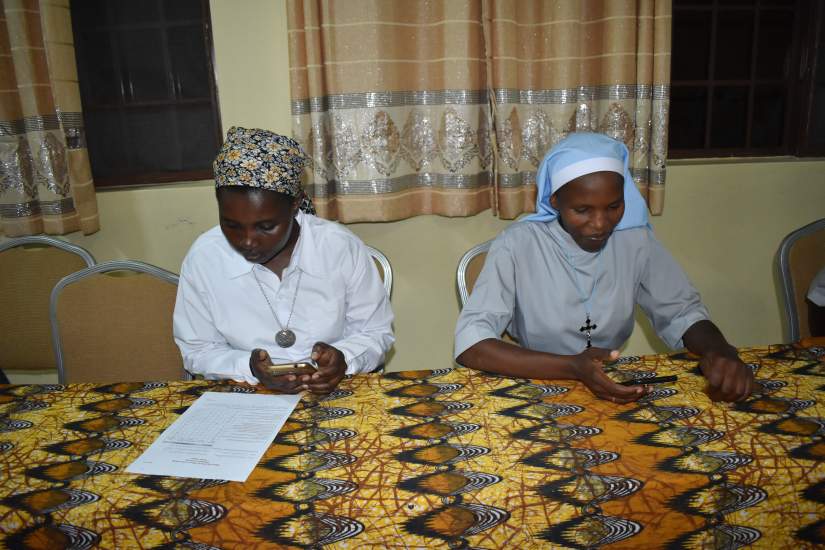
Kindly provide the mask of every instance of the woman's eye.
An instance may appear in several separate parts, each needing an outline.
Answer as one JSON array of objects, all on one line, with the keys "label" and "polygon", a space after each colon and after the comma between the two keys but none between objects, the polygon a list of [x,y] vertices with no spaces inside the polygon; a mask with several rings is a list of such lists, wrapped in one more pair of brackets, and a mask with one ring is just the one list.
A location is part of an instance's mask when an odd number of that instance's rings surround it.
[{"label": "woman's eye", "polygon": [[259,229],[263,231],[272,231],[276,226],[273,224],[261,224],[260,226],[259,224]]},{"label": "woman's eye", "polygon": [[574,208],[574,212],[579,213],[577,214],[582,214],[586,212],[587,212],[588,209],[586,207],[583,207],[579,208]]},{"label": "woman's eye", "polygon": [[621,207],[622,204],[620,203],[615,203],[617,204],[612,204],[608,207],[611,209],[615,210]]}]

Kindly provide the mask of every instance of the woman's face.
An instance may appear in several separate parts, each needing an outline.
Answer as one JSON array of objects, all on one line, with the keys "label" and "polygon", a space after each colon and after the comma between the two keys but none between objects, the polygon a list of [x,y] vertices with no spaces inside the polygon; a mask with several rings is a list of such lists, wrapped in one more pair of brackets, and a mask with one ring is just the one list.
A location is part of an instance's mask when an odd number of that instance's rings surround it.
[{"label": "woman's face", "polygon": [[561,187],[550,199],[551,206],[558,211],[562,226],[580,247],[589,252],[596,252],[602,249],[623,215],[625,207],[624,202],[623,177],[616,172],[602,171],[581,176]]},{"label": "woman's face", "polygon": [[265,264],[279,254],[286,246],[292,233],[299,201],[291,199],[287,196],[273,191],[241,188],[219,188],[217,193],[220,227],[229,244],[249,262]]}]

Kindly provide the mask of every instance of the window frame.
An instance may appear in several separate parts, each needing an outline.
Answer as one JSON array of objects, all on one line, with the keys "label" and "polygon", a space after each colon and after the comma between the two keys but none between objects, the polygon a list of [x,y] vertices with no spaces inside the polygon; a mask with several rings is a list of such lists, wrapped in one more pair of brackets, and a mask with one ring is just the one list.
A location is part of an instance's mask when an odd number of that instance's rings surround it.
[{"label": "window frame", "polygon": [[[85,129],[88,133],[90,129],[87,123],[87,113],[106,110],[118,110],[122,116],[155,106],[166,106],[207,105],[211,106],[211,117],[214,130],[216,152],[223,140],[223,135],[215,66],[215,55],[209,0],[199,0],[201,5],[203,38],[203,50],[206,62],[208,97],[193,99],[172,99],[141,101],[125,101],[122,91],[119,103],[114,104],[92,101],[83,94],[83,86],[80,87]],[[187,182],[214,179],[211,162],[208,168],[192,170],[144,171],[139,173],[116,176],[93,176],[95,187],[109,189],[162,185],[177,182]],[[160,27],[156,24],[134,23],[123,23],[115,25],[107,24],[104,30],[111,36],[117,36],[117,30],[137,30],[143,28],[167,28],[176,24],[165,23]],[[169,47],[164,47],[163,53],[167,66],[171,68],[167,75],[173,75]],[[79,24],[73,20],[73,32],[78,33]],[[163,0],[158,0],[158,7],[163,10]],[[79,80],[85,77],[78,70]],[[90,157],[95,153],[89,150]],[[78,69],[81,65],[78,60]]]},{"label": "window frame", "polygon": [[[696,12],[711,13],[711,22],[707,79],[685,80],[674,80],[671,66],[671,96],[676,88],[704,88],[706,95],[704,118],[704,148],[674,148],[669,141],[668,158],[673,160],[702,158],[797,156],[815,156],[825,154],[822,148],[810,146],[810,114],[813,108],[814,88],[814,75],[819,53],[816,47],[822,31],[823,4],[814,0],[796,0],[793,6],[785,8],[795,14],[794,27],[789,50],[790,66],[785,77],[781,79],[758,78],[757,74],[758,68],[756,61],[759,50],[760,12],[764,10],[775,10],[783,7],[763,0],[754,0],[753,5],[734,5],[724,4],[718,0],[713,0],[709,3],[689,5],[673,5],[673,14]],[[749,75],[747,79],[728,79],[716,78],[715,67],[718,42],[718,22],[720,12],[749,12],[754,15],[751,42]],[[714,91],[720,87],[747,86],[747,96],[744,147],[711,147],[713,129]],[[782,142],[780,146],[756,147],[751,145],[754,118],[755,92],[759,85],[764,86],[776,85],[785,88],[784,99],[785,110],[782,133]]]}]

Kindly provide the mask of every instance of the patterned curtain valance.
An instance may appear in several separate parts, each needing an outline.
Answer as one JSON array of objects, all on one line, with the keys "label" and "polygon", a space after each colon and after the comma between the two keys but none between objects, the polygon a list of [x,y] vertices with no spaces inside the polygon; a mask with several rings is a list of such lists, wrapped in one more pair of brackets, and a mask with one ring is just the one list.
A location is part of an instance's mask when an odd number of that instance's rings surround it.
[{"label": "patterned curtain valance", "polygon": [[633,154],[633,175],[655,214],[662,210],[666,148],[670,38],[670,0],[642,2],[619,0],[614,2],[473,0],[382,2],[359,0],[337,3],[326,0],[289,0],[288,5],[293,132],[313,159],[305,184],[321,215],[345,222],[395,220],[422,214],[467,216],[489,208],[505,219],[534,210],[536,167],[548,149],[570,131],[600,131],[625,142]]}]

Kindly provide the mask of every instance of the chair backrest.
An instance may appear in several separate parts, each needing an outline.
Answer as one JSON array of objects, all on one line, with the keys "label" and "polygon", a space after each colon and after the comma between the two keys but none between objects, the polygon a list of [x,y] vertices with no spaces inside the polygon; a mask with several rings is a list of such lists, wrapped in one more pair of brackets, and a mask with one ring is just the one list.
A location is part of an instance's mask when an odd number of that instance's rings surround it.
[{"label": "chair backrest", "polygon": [[95,264],[95,260],[89,252],[82,248],[62,240],[44,236],[32,236],[11,239],[0,243],[0,325],[0,369],[31,370],[54,369],[57,363],[52,344],[49,317],[49,298],[53,287],[64,276]]},{"label": "chair backrest", "polygon": [[367,246],[368,251],[374,262],[375,263],[383,282],[387,295],[391,297],[393,281],[392,267],[387,257],[380,251],[372,247]]},{"label": "chair backrest", "polygon": [[474,285],[482,269],[489,249],[492,241],[490,240],[473,247],[463,255],[458,265],[456,276],[461,308],[463,308],[467,301]]},{"label": "chair backrest", "polygon": [[53,340],[58,362],[58,375],[61,383],[93,382],[102,383],[183,379],[190,379],[183,367],[182,358],[173,338],[172,320],[177,288],[178,276],[160,268],[137,261],[121,260],[101,263],[63,278],[55,286],[51,296],[50,306]]},{"label": "chair backrest", "polygon": [[817,273],[825,264],[825,217],[794,231],[787,235],[780,245],[778,253],[778,269],[782,287],[788,333],[791,343],[811,335],[808,323],[807,308],[805,301],[809,286]]}]

